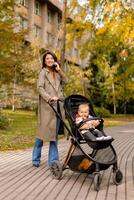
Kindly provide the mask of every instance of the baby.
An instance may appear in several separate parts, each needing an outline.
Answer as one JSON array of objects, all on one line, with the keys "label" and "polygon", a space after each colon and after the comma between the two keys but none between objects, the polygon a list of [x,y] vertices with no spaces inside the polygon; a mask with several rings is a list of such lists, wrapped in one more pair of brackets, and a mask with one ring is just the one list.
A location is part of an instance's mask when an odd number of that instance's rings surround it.
[{"label": "baby", "polygon": [[[108,140],[112,138],[111,136],[105,136],[97,129],[95,128],[100,124],[100,120],[95,119],[97,120],[95,120],[91,120],[90,122],[90,120],[84,123],[80,128],[81,133],[82,133],[84,137],[85,135],[85,139],[88,139],[88,136],[90,139],[90,134],[94,133],[92,134],[95,136],[96,136],[95,140]],[[78,111],[78,112],[76,116],[76,125],[77,125],[81,122],[88,119],[92,119],[94,117],[90,115],[89,110],[89,105],[85,103],[84,103],[80,105],[79,104]],[[91,128],[93,130],[92,133],[90,131]]]},{"label": "baby", "polygon": [[[94,117],[89,114],[89,105],[87,104],[81,104],[80,106],[79,104],[78,111],[78,112],[76,116],[76,124],[78,124],[84,120],[88,119],[92,119],[90,118]],[[93,128],[97,127],[100,123],[100,121],[98,120],[93,120],[85,122],[85,124],[80,128],[82,129],[86,129]]]}]

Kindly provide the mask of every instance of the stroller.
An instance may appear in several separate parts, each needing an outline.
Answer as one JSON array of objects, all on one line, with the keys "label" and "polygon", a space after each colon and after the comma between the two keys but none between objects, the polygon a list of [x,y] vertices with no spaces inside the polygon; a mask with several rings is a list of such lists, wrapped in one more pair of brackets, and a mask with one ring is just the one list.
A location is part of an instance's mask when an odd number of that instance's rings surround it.
[{"label": "stroller", "polygon": [[77,112],[79,104],[86,103],[90,106],[90,111],[93,117],[92,119],[98,119],[101,121],[98,127],[97,126],[98,130],[102,132],[102,135],[106,136],[106,135],[103,130],[103,124],[104,120],[96,116],[90,101],[85,97],[80,95],[71,95],[64,100],[64,104],[65,114],[69,124],[70,129],[64,122],[60,116],[52,105],[50,105],[56,114],[59,119],[63,121],[62,122],[64,126],[67,130],[71,139],[70,138],[71,144],[68,153],[63,165],[59,161],[55,160],[52,163],[50,168],[52,176],[56,179],[61,179],[63,171],[68,168],[72,170],[73,171],[83,173],[93,174],[94,178],[94,188],[97,192],[99,190],[101,181],[101,175],[100,171],[108,169],[112,164],[113,168],[113,180],[114,184],[118,185],[121,184],[123,178],[123,174],[122,173],[119,169],[117,163],[117,156],[115,151],[111,143],[114,139],[112,138],[108,140],[92,140],[92,136],[87,142],[86,140],[82,135],[78,126],[76,125],[75,120],[75,116]]}]

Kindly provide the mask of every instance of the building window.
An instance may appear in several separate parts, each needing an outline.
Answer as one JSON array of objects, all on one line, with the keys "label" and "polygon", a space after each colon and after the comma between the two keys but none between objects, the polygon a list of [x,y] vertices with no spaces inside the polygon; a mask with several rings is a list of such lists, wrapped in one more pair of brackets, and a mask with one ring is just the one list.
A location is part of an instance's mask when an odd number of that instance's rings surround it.
[{"label": "building window", "polygon": [[52,23],[52,14],[50,10],[48,8],[48,23]]},{"label": "building window", "polygon": [[22,29],[27,29],[28,27],[28,20],[23,17],[19,16],[19,21],[21,30]]},{"label": "building window", "polygon": [[52,44],[52,34],[48,32],[47,33],[47,40],[49,45]]},{"label": "building window", "polygon": [[41,5],[39,1],[35,1],[35,14],[41,16]]},{"label": "building window", "polygon": [[38,25],[34,25],[34,29],[35,37],[40,38],[41,36],[41,29]]},{"label": "building window", "polygon": [[78,49],[76,48],[74,48],[74,54],[75,58],[78,58],[79,54],[78,53]]},{"label": "building window", "polygon": [[19,3],[24,6],[27,7],[28,7],[28,0],[19,0]]}]

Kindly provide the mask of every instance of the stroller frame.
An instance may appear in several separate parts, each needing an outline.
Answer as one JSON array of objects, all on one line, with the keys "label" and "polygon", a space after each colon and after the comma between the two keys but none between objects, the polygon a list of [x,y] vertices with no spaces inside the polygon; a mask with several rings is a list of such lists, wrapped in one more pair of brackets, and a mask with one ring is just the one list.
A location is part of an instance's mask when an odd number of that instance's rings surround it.
[{"label": "stroller frame", "polygon": [[[84,173],[93,174],[94,176],[94,188],[97,192],[98,191],[100,187],[100,183],[101,177],[100,171],[107,169],[112,165],[113,165],[113,182],[117,185],[121,184],[123,178],[123,174],[122,173],[118,167],[117,160],[117,155],[115,150],[111,144],[110,142],[109,146],[113,153],[113,159],[110,161],[105,163],[96,160],[95,157],[99,149],[100,148],[93,148],[91,154],[87,154],[82,147],[82,144],[87,144],[87,141],[83,140],[80,133],[77,129],[76,125],[74,122],[74,120],[67,108],[67,106],[70,100],[75,99],[82,99],[83,103],[84,102],[90,103],[90,106],[92,110],[92,114],[96,117],[96,115],[91,104],[87,98],[83,96],[79,95],[71,95],[65,99],[64,104],[65,113],[70,125],[71,129],[71,131],[68,127],[64,121],[63,121],[61,116],[57,111],[52,104],[49,104],[51,108],[52,108],[56,115],[62,122],[68,133],[71,137],[71,144],[69,149],[65,160],[62,166],[60,162],[61,161],[54,160],[51,165],[50,169],[52,176],[56,179],[61,179],[63,171],[66,169],[68,169],[68,167],[67,167],[70,161],[72,155],[76,148],[78,148],[87,159],[93,162],[94,166],[94,168],[90,170],[85,171]],[[101,124],[100,129],[103,130],[103,124]],[[104,148],[102,144],[101,150],[102,149],[106,148],[104,144]],[[61,100],[58,100],[57,103],[58,105]],[[78,139],[77,135],[77,133],[80,137]],[[90,150],[91,148],[89,144]],[[104,133],[103,133],[104,135],[106,134]],[[70,107],[69,110],[71,109]],[[76,134],[73,133],[75,132]],[[73,124],[73,128],[72,126]]]}]

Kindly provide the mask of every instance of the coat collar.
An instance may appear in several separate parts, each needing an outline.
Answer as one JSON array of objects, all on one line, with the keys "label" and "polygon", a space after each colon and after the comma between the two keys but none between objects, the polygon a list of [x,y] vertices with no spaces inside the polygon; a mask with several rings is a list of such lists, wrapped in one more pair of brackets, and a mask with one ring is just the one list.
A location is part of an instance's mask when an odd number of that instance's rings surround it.
[{"label": "coat collar", "polygon": [[59,76],[57,72],[56,74],[56,79],[53,78],[51,73],[50,73],[49,69],[45,68],[42,69],[46,71],[46,77],[47,79],[55,90],[58,91],[59,85],[60,85]]}]

